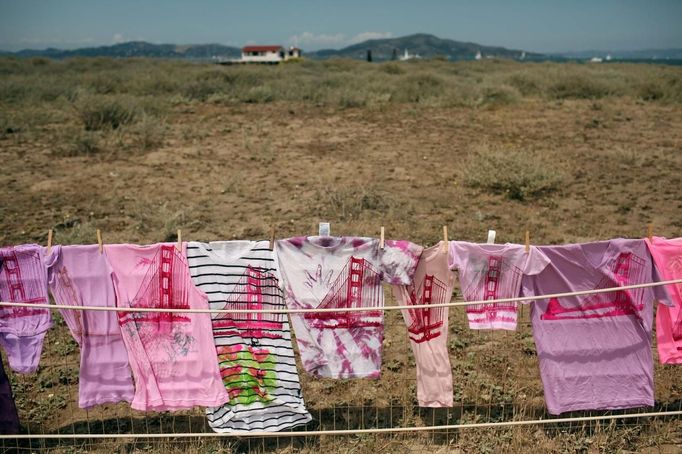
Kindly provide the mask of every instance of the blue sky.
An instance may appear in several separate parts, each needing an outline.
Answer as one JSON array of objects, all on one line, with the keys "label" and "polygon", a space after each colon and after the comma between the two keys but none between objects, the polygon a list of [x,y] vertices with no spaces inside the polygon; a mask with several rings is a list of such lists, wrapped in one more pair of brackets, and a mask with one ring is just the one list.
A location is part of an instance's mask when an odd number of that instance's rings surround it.
[{"label": "blue sky", "polygon": [[603,50],[629,50],[655,48],[682,47],[682,0],[534,0],[490,0],[466,1],[424,0],[418,1],[386,0],[352,0],[336,1],[314,0],[182,1],[120,0],[108,2],[94,0],[0,0],[0,50],[53,47],[70,48],[104,45],[133,40],[143,40],[156,43],[218,43],[236,46],[252,43],[298,45],[305,50],[342,47],[368,38],[395,37],[420,32],[429,33],[446,38],[541,52],[596,49]]}]

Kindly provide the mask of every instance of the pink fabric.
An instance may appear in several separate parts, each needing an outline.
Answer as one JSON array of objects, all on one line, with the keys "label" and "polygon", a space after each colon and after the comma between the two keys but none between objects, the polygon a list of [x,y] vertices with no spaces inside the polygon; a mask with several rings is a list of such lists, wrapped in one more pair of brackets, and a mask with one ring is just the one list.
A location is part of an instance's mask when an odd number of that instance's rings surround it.
[{"label": "pink fabric", "polygon": [[[666,286],[674,306],[658,305],[656,319],[656,330],[659,361],[664,364],[682,364],[682,284],[674,284]],[[682,279],[682,238],[672,239],[667,239],[659,237],[653,237],[651,241],[647,241],[647,245],[657,267],[662,280],[673,280]]]},{"label": "pink fabric", "polygon": [[[19,373],[31,373],[37,371],[45,335],[51,324],[51,315],[49,309],[25,307],[0,307],[0,344],[6,352],[11,369]],[[0,248],[0,301],[33,304],[48,304],[47,272],[43,262],[44,258],[44,247],[32,244],[19,246]]]},{"label": "pink fabric", "polygon": [[[216,359],[217,355],[213,341],[210,315],[205,313],[149,312],[119,312],[119,322],[136,384],[134,397],[131,406],[136,409],[161,411],[188,408],[195,406],[221,406],[230,399],[221,380]],[[124,245],[105,245],[105,253],[114,272],[114,282],[118,307],[142,307],[176,309],[208,309],[208,297],[192,284],[185,256],[186,243],[181,253],[173,244],[159,244],[146,246]]]},{"label": "pink fabric", "polygon": [[[451,407],[453,403],[453,388],[452,375],[447,346],[448,320],[448,307],[441,308],[411,309],[401,311],[408,329],[411,347],[415,356],[417,379],[417,395],[420,407]],[[448,266],[448,252],[442,242],[435,246],[424,249],[414,275],[414,282],[410,285],[393,285],[392,290],[399,305],[407,305],[439,304],[450,302],[455,276]]]},{"label": "pink fabric", "polygon": [[[115,403],[121,401],[131,402],[134,395],[134,386],[127,353],[123,340],[116,312],[110,311],[75,310],[59,309],[81,351],[79,378],[79,407],[86,408],[105,403]],[[47,260],[50,289],[57,304],[75,306],[117,307],[112,278],[112,271],[105,256],[99,251],[98,245],[85,245],[83,246],[55,246]]]},{"label": "pink fabric", "polygon": [[[464,299],[468,301],[478,301],[517,297],[521,289],[521,280],[524,275],[536,275],[543,271],[549,262],[548,258],[534,246],[526,254],[524,245],[510,244],[478,244],[460,241],[450,241],[450,266],[459,270],[459,279]],[[507,303],[481,304],[465,306],[470,329],[496,329],[515,330],[517,325],[517,303]]]}]

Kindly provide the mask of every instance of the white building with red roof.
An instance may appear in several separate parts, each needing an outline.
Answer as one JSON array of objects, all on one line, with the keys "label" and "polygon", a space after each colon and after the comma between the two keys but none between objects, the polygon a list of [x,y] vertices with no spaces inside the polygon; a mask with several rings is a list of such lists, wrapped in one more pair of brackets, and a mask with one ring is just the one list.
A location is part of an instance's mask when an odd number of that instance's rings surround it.
[{"label": "white building with red roof", "polygon": [[301,50],[296,47],[290,47],[287,49],[278,45],[249,45],[242,48],[241,57],[241,62],[250,63],[248,62],[259,63],[276,63],[293,58],[301,58]]}]

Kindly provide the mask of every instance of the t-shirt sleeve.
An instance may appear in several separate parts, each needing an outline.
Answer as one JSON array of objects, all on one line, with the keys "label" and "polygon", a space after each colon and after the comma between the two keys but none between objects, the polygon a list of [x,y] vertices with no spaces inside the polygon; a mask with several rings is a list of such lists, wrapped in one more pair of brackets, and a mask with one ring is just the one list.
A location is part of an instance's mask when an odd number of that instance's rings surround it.
[{"label": "t-shirt sleeve", "polygon": [[[667,289],[668,285],[661,285],[653,287],[652,286],[654,297],[658,302],[670,307],[674,307],[673,299]],[[651,261],[651,267],[652,271],[651,282],[659,282],[663,280],[660,275],[656,263],[652,258],[650,253],[649,258]]]},{"label": "t-shirt sleeve", "polygon": [[423,250],[423,247],[408,241],[400,240],[385,240],[384,248],[380,255],[380,266],[384,281],[390,284],[397,285],[408,285],[412,283],[413,278],[415,271]]},{"label": "t-shirt sleeve", "polygon": [[451,270],[460,269],[461,265],[461,259],[462,253],[460,245],[455,241],[449,241],[448,268]]},{"label": "t-shirt sleeve", "polygon": [[528,256],[525,268],[522,272],[526,275],[536,275],[541,273],[547,266],[550,262],[549,258],[541,251],[535,247],[531,247]]}]

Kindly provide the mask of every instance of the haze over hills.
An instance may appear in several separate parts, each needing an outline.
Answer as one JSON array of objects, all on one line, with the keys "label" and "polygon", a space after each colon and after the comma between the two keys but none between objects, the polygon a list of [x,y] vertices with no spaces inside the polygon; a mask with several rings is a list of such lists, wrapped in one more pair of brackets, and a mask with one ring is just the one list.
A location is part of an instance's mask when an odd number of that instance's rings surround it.
[{"label": "haze over hills", "polygon": [[[390,60],[395,53],[400,57],[407,49],[411,55],[416,54],[424,58],[443,57],[453,60],[473,59],[479,51],[483,57],[491,57],[519,59],[523,53],[529,60],[546,59],[588,59],[594,57],[605,57],[608,53],[615,59],[682,59],[682,49],[660,49],[629,51],[605,51],[594,50],[545,54],[496,46],[490,46],[441,38],[430,34],[419,33],[401,37],[369,40],[339,49],[325,49],[307,52],[303,49],[304,57],[318,59],[341,58],[366,59],[368,49],[372,51],[372,56],[375,61]],[[23,57],[46,57],[58,59],[73,57],[111,57],[115,58],[136,57],[193,59],[210,59],[216,57],[224,59],[240,58],[240,48],[218,44],[193,44],[187,45],[165,44],[155,44],[142,41],[132,41],[113,45],[66,50],[51,48],[40,50],[27,49],[16,52],[6,52],[0,51],[0,55]]]}]

